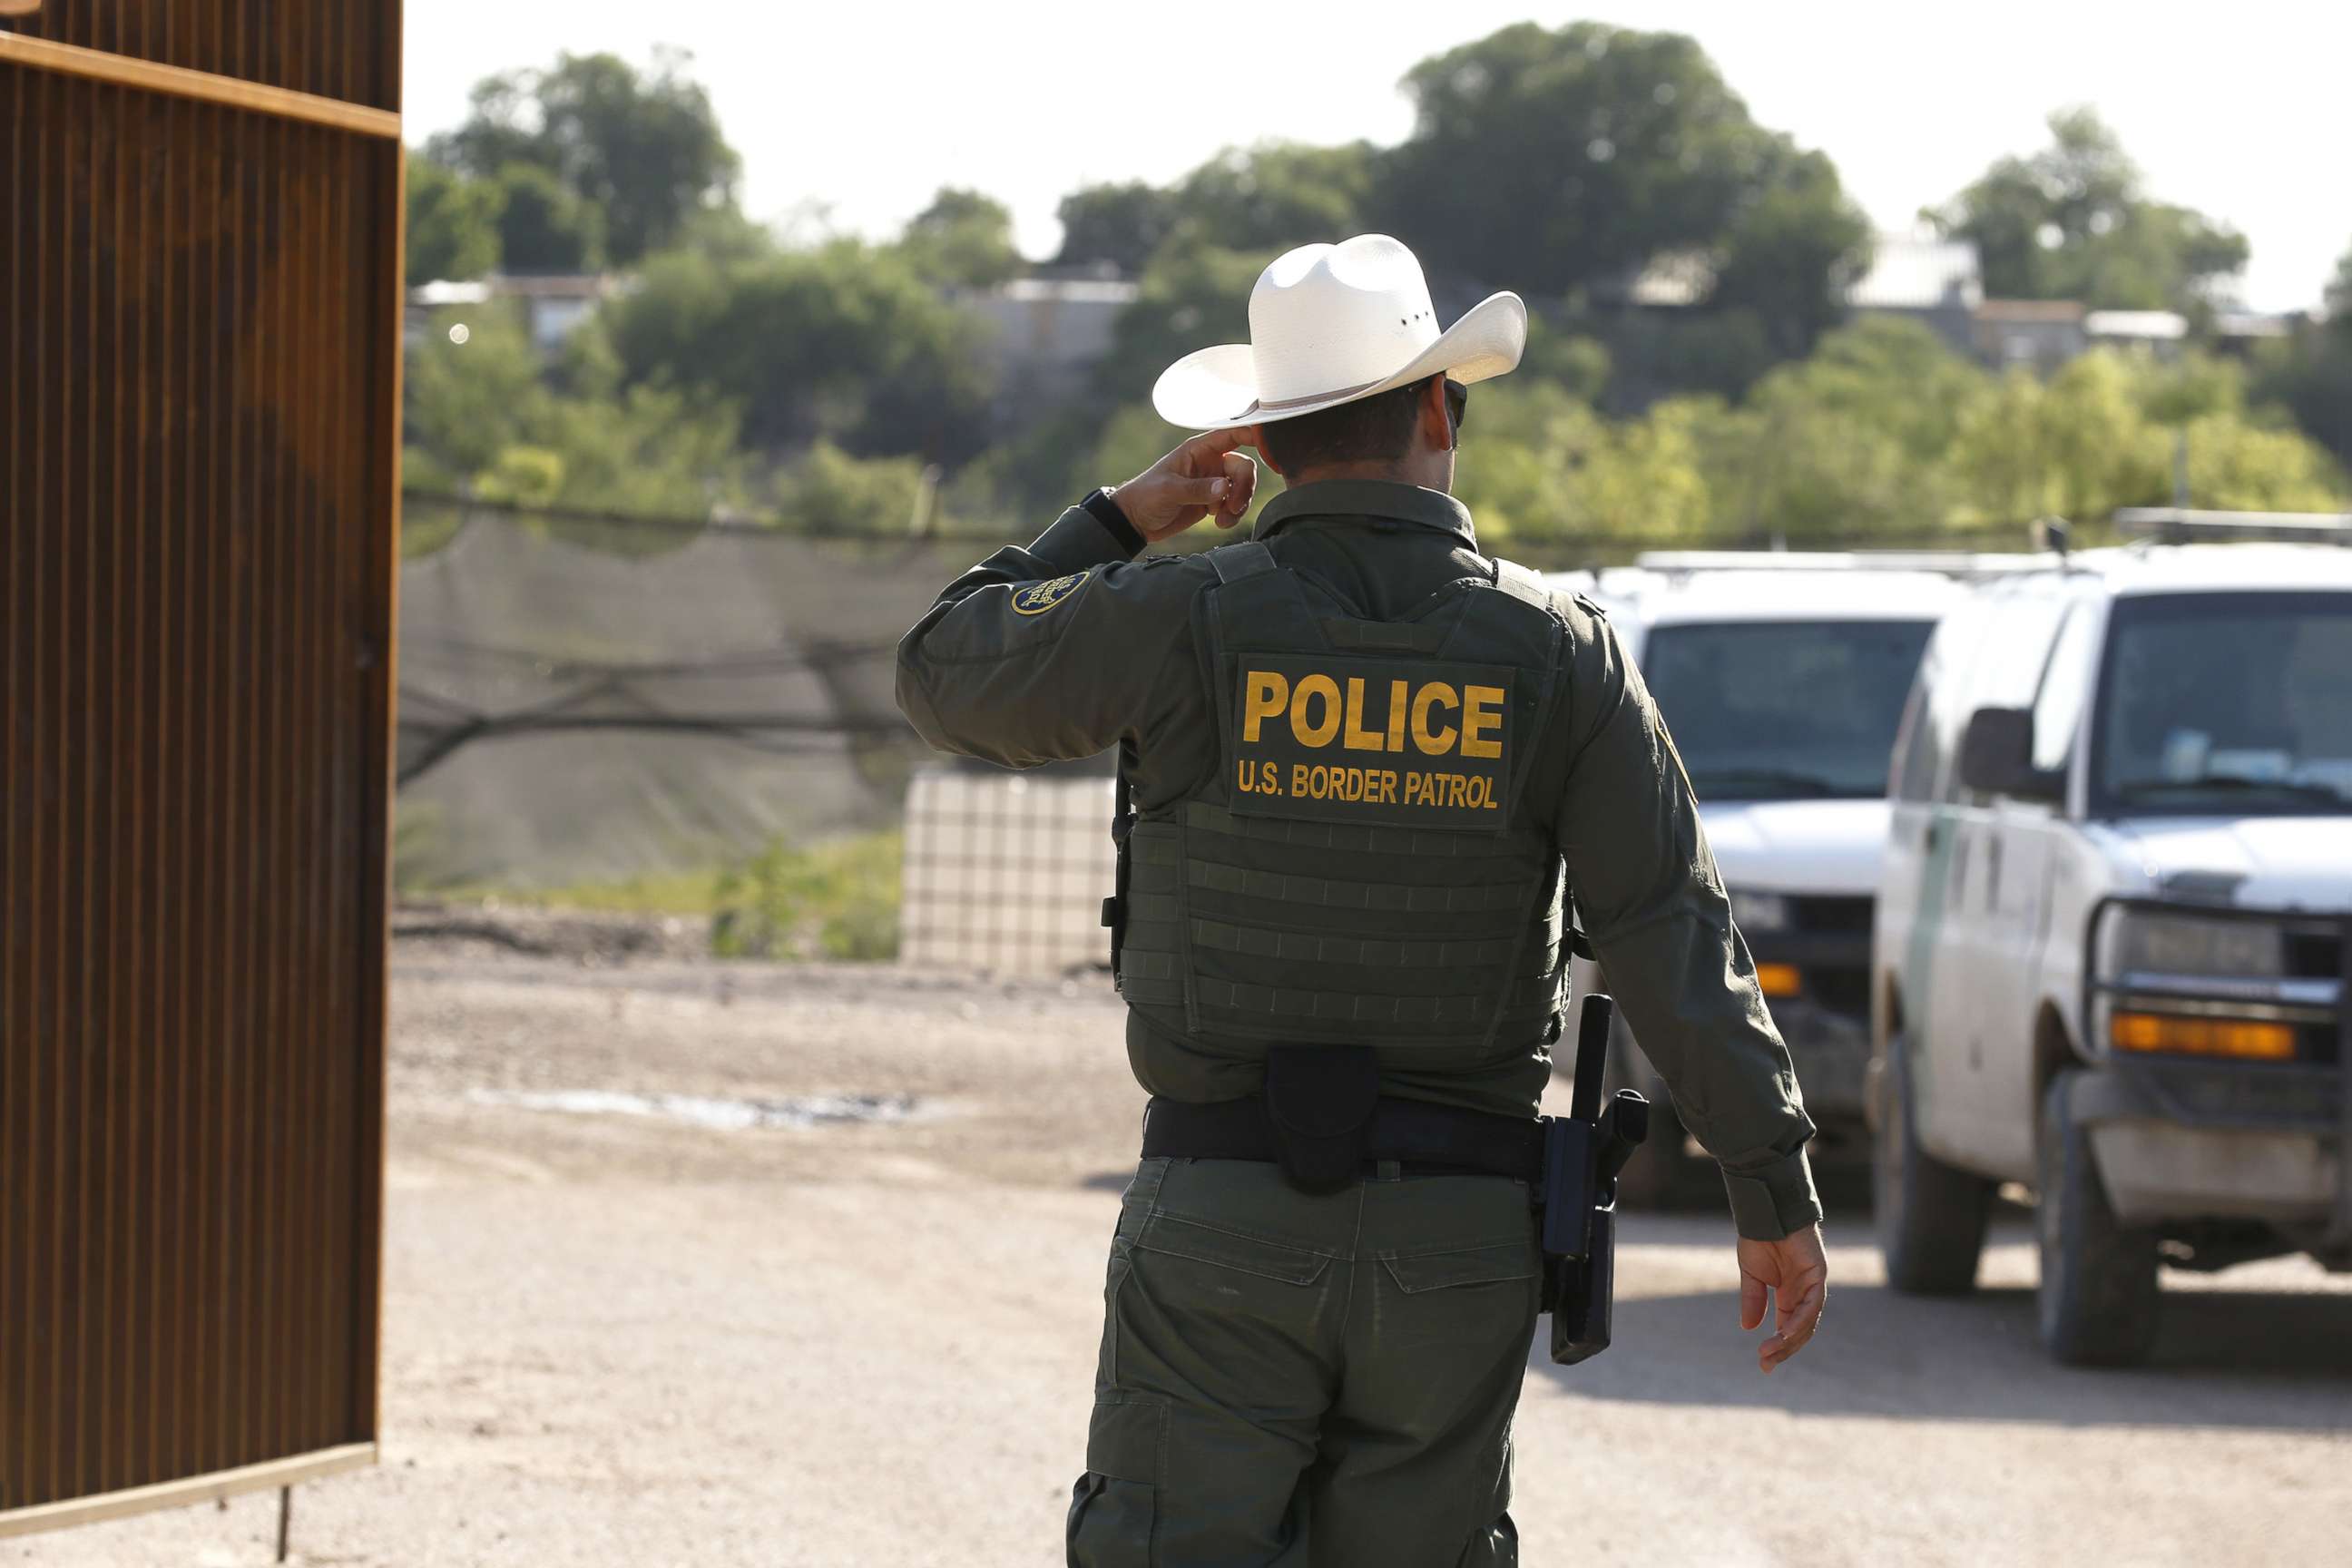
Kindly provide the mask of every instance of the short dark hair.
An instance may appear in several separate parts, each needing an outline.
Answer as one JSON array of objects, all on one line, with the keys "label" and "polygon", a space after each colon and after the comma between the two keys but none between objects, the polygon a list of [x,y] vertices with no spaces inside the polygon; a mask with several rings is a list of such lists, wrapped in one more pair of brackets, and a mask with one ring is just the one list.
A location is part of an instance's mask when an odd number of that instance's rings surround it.
[{"label": "short dark hair", "polygon": [[1400,459],[1409,452],[1419,401],[1433,376],[1365,398],[1294,418],[1265,424],[1262,428],[1265,457],[1285,474],[1336,464]]}]

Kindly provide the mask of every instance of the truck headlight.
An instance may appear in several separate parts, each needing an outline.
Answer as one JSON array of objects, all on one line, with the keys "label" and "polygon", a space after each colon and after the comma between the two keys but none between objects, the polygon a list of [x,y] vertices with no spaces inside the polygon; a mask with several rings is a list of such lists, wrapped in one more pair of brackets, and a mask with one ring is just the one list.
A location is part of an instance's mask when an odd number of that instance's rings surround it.
[{"label": "truck headlight", "polygon": [[2278,1062],[2296,1058],[2298,1026],[2306,1016],[2296,983],[2288,978],[2287,932],[2281,925],[2257,919],[2227,919],[2192,912],[2116,904],[2104,910],[2095,934],[2091,1036],[2095,1048],[2123,1053],[2205,1057]]},{"label": "truck headlight", "polygon": [[2140,975],[2257,980],[2283,978],[2286,972],[2285,935],[2278,926],[2253,920],[2227,920],[2118,905],[2110,906],[2101,922],[2096,946],[2096,968],[2099,978],[2112,984]]},{"label": "truck headlight", "polygon": [[1731,915],[1736,925],[1747,931],[1779,931],[1788,928],[1791,920],[1790,901],[1784,895],[1733,890],[1728,894]]}]

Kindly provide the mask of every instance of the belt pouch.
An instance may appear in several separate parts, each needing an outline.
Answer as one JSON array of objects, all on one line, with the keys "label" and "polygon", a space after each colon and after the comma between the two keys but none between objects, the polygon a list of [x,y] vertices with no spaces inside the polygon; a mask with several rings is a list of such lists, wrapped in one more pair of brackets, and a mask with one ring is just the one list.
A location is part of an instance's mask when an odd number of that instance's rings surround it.
[{"label": "belt pouch", "polygon": [[1543,1213],[1540,1245],[1547,1256],[1572,1258],[1582,1257],[1586,1250],[1594,1200],[1592,1179],[1595,1163],[1594,1125],[1589,1121],[1572,1117],[1544,1119],[1544,1166],[1541,1189]]},{"label": "belt pouch", "polygon": [[1288,1183],[1302,1191],[1318,1195],[1338,1192],[1360,1175],[1380,1089],[1378,1058],[1370,1047],[1350,1045],[1279,1046],[1268,1051],[1265,1079],[1265,1104],[1275,1135],[1278,1163]]}]

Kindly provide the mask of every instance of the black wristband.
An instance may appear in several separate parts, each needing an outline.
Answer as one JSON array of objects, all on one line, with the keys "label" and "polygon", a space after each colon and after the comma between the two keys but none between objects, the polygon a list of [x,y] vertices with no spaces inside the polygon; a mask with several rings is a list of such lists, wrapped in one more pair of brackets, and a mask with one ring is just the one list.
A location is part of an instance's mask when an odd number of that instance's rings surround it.
[{"label": "black wristband", "polygon": [[1098,487],[1077,503],[1107,531],[1130,559],[1143,552],[1146,542],[1108,490]]}]

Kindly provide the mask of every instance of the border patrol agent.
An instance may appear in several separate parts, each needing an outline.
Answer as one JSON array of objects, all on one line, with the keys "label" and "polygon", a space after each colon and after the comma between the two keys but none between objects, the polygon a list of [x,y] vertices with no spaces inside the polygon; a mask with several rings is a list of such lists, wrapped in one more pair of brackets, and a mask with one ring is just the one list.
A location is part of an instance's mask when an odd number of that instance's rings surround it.
[{"label": "border patrol agent", "polygon": [[[1516,367],[1527,331],[1522,301],[1498,293],[1440,332],[1418,261],[1391,237],[1294,249],[1267,267],[1250,300],[1252,342],[1202,350],[1161,376],[1154,404],[1173,424],[1202,430],[1130,483],[1092,493],[1026,548],[1006,548],[953,583],[899,647],[898,700],[931,745],[1017,768],[1120,748],[1121,889],[1109,911],[1132,1069],[1150,1096],[1142,1154],[1113,1238],[1087,1464],[1068,1512],[1068,1561],[1098,1568],[1434,1568],[1517,1562],[1509,1499],[1511,1424],[1538,1310],[1539,1258],[1524,1154],[1560,1030],[1571,897],[1614,993],[1690,1129],[1721,1163],[1737,1230],[1744,1328],[1779,1309],[1759,1360],[1768,1373],[1811,1337],[1827,1289],[1803,1110],[1789,1058],[1768,1016],[1673,744],[1636,671],[1599,611],[1477,550],[1470,515],[1449,493],[1467,384]],[[1146,546],[1211,517],[1230,528],[1249,508],[1256,473],[1251,446],[1288,479],[1244,544],[1138,560]]]}]

